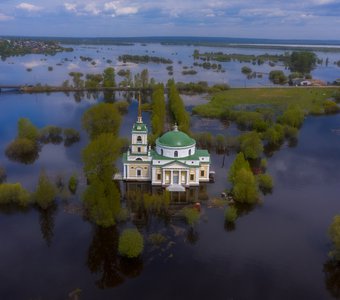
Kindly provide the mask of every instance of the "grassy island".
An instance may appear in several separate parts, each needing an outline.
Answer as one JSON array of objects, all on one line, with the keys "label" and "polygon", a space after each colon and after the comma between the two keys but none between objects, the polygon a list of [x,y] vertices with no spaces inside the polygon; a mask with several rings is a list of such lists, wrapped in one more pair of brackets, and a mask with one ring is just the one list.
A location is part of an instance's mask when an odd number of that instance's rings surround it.
[{"label": "grassy island", "polygon": [[291,105],[297,105],[308,113],[320,114],[324,114],[323,106],[326,100],[333,97],[338,89],[333,87],[317,87],[307,88],[295,87],[293,88],[235,88],[214,94],[211,99],[207,104],[199,105],[194,108],[193,112],[205,117],[218,118],[228,109],[230,110],[234,109],[243,110],[248,108],[248,110],[253,110],[259,107],[268,106],[279,109],[283,109]]}]

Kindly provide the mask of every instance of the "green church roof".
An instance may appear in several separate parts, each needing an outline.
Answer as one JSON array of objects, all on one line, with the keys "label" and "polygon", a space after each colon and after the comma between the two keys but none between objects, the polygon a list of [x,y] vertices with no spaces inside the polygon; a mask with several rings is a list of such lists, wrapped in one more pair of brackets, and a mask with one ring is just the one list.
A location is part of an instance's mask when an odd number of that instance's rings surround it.
[{"label": "green church roof", "polygon": [[134,131],[143,132],[147,132],[147,127],[144,123],[140,123],[136,122],[138,123],[134,123],[133,128],[132,130]]},{"label": "green church roof", "polygon": [[160,145],[160,146],[175,147],[185,147],[195,145],[196,141],[183,132],[179,131],[175,128],[175,130],[171,131],[170,131],[166,133],[156,140],[156,143]]}]

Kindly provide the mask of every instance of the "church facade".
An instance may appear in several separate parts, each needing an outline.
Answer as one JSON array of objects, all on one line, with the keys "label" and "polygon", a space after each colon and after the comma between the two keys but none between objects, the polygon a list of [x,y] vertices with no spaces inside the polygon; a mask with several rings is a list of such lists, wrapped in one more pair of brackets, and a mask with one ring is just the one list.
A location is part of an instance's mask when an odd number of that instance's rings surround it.
[{"label": "church facade", "polygon": [[131,144],[127,152],[123,154],[123,180],[128,181],[138,181],[151,182],[152,185],[166,187],[170,190],[183,190],[188,187],[197,186],[202,182],[209,182],[210,166],[210,155],[208,151],[196,148],[196,141],[183,132],[179,131],[176,125],[172,131],[167,132],[157,139],[155,148],[153,150],[148,144],[148,127],[143,123],[140,106],[139,105],[137,122],[133,126],[131,134]]}]

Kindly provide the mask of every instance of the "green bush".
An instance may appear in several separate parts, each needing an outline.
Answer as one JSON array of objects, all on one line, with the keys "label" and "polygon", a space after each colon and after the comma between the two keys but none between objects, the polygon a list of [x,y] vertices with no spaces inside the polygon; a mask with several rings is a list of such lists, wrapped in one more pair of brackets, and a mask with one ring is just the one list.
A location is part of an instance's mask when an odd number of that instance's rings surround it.
[{"label": "green bush", "polygon": [[37,187],[35,191],[32,195],[34,201],[40,208],[45,209],[46,209],[52,205],[54,201],[57,194],[57,190],[53,183],[50,180],[44,171],[41,171],[38,182]]},{"label": "green bush", "polygon": [[17,138],[8,145],[5,151],[6,154],[9,159],[27,164],[32,163],[37,159],[38,155],[38,146],[36,142],[26,138]]},{"label": "green bush", "polygon": [[234,223],[236,221],[237,217],[237,210],[234,206],[230,206],[226,208],[225,213],[225,221],[229,223]]},{"label": "green bush", "polygon": [[279,70],[274,70],[269,73],[269,80],[273,82],[275,84],[283,84],[287,83],[287,78],[284,73],[283,71]]},{"label": "green bush", "polygon": [[272,177],[268,174],[259,174],[257,177],[259,188],[263,190],[272,190],[273,186],[273,182]]},{"label": "green bush", "polygon": [[197,223],[200,217],[200,214],[198,210],[194,208],[191,208],[187,207],[182,209],[182,214],[185,218],[188,225],[193,226]]},{"label": "green bush", "polygon": [[32,141],[36,141],[37,140],[39,136],[39,132],[38,128],[33,125],[29,119],[25,118],[20,118],[18,121],[17,128],[18,126],[18,138],[24,138],[28,139]]},{"label": "green bush", "polygon": [[333,101],[329,100],[325,100],[323,104],[325,114],[331,114],[338,113],[340,110],[339,106]]},{"label": "green bush", "polygon": [[338,215],[333,218],[333,221],[329,228],[329,235],[332,241],[333,245],[333,249],[329,254],[331,258],[339,262],[340,262],[340,215]]},{"label": "green bush", "polygon": [[255,177],[252,172],[243,168],[237,172],[236,175],[235,179],[235,183],[233,187],[233,193],[235,200],[239,202],[244,203],[252,204],[257,202],[259,198],[259,195],[256,182]]},{"label": "green bush", "polygon": [[73,174],[70,178],[68,183],[68,187],[71,193],[75,194],[77,189],[78,183],[78,179],[76,174]]},{"label": "green bush", "polygon": [[24,207],[28,206],[30,197],[29,198],[29,193],[22,187],[20,183],[11,184],[9,183],[4,183],[0,185],[0,204],[16,204]]},{"label": "green bush", "polygon": [[143,237],[139,232],[137,229],[125,229],[122,233],[119,238],[118,250],[121,255],[126,257],[129,258],[135,258],[139,256],[142,252],[144,247],[144,242]]}]

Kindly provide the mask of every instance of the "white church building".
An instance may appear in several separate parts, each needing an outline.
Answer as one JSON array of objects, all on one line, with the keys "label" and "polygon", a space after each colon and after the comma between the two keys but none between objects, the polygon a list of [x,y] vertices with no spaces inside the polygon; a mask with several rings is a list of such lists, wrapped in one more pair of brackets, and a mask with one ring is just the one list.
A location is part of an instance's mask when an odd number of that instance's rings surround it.
[{"label": "white church building", "polygon": [[179,131],[177,126],[175,125],[172,131],[167,132],[157,139],[155,149],[151,149],[147,141],[148,131],[147,125],[143,123],[140,105],[139,103],[137,122],[133,124],[132,133],[131,144],[127,152],[123,154],[123,180],[130,181],[151,182],[152,185],[165,187],[171,191],[180,191],[192,186],[197,186],[202,182],[209,182],[210,166],[210,155],[208,151],[196,148],[196,141],[183,132]]}]

